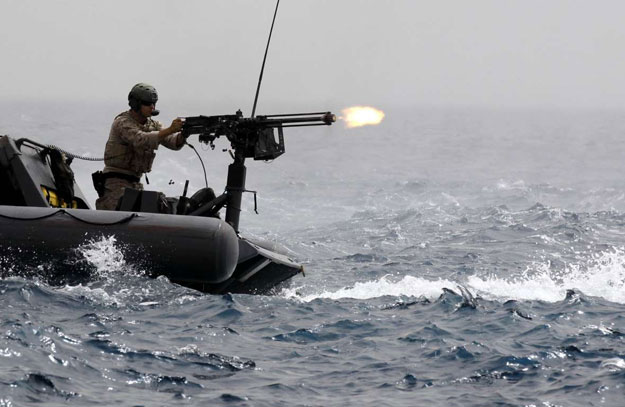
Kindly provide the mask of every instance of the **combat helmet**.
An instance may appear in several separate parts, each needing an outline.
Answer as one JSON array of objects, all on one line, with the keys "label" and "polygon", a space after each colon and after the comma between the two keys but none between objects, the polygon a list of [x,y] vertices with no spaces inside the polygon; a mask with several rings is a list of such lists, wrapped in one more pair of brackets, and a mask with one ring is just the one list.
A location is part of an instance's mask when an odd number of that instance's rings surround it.
[{"label": "combat helmet", "polygon": [[134,85],[129,94],[128,99],[131,109],[136,111],[139,110],[142,104],[155,104],[158,100],[158,95],[156,89],[152,86],[148,84],[144,83],[139,83]]}]

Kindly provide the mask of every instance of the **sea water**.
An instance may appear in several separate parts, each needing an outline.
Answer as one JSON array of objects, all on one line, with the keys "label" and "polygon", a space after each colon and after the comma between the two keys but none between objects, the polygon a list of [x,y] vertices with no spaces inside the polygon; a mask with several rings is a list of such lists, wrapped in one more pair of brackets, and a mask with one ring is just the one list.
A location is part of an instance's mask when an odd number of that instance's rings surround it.
[{"label": "sea water", "polygon": [[[0,283],[0,406],[47,405],[155,406],[159,405],[286,406],[364,405],[369,406],[622,406],[625,401],[625,167],[625,112],[443,108],[388,108],[382,125],[348,130],[340,122],[329,128],[290,129],[286,134],[286,154],[270,163],[248,161],[247,189],[258,191],[259,216],[255,214],[252,195],[245,195],[241,226],[242,234],[284,245],[307,272],[275,296],[208,295],[173,284],[164,278],[151,279],[111,235],[75,248],[93,268],[90,280],[76,286],[53,286],[42,276],[24,279],[20,265],[4,255],[0,266],[13,275]],[[108,105],[98,109],[81,104],[2,103],[0,133],[57,145],[82,156],[101,157],[111,119],[125,107]],[[179,196],[188,178],[191,192],[205,185],[202,167],[191,148],[176,152],[159,149],[147,188]],[[218,192],[223,189],[229,157],[221,139],[214,152],[192,140],[205,162],[209,184]],[[71,168],[92,205],[96,194],[90,183],[90,173],[101,168],[101,163],[75,160]]]}]

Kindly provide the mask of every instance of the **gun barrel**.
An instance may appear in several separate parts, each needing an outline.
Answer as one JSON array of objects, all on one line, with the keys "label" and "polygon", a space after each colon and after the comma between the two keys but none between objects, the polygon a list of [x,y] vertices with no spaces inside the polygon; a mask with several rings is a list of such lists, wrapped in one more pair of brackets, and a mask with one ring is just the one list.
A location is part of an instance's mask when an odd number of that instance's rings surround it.
[{"label": "gun barrel", "polygon": [[279,127],[283,124],[302,125],[314,126],[315,125],[330,125],[336,121],[336,116],[330,112],[319,112],[315,113],[282,114],[266,115],[261,117],[265,119],[267,124],[273,127]]},{"label": "gun barrel", "polygon": [[336,121],[336,116],[330,112],[300,113],[279,114],[265,115],[259,115],[254,118],[244,118],[239,110],[236,115],[206,116],[196,116],[186,117],[182,129],[182,133],[185,138],[195,134],[203,134],[207,135],[212,134],[213,138],[237,132],[236,128],[244,129],[257,128],[275,128],[292,127],[313,126],[330,125]]},{"label": "gun barrel", "polygon": [[329,113],[331,112],[315,112],[313,113],[295,113],[281,114],[264,115],[262,116],[270,118],[277,117],[283,117],[304,116],[315,116],[324,115]]}]

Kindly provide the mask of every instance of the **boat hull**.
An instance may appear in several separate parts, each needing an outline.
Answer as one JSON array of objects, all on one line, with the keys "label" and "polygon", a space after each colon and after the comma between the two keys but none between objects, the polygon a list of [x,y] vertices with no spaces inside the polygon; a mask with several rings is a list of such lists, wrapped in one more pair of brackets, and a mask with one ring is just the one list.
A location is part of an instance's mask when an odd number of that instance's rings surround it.
[{"label": "boat hull", "polygon": [[80,248],[99,240],[113,236],[126,259],[130,259],[153,276],[163,275],[182,284],[215,284],[224,282],[231,277],[238,263],[239,253],[239,239],[233,229],[226,223],[218,219],[147,213],[28,207],[0,206],[0,248],[3,258],[18,260],[22,263],[55,261],[59,264],[76,264],[75,260],[80,260]]}]

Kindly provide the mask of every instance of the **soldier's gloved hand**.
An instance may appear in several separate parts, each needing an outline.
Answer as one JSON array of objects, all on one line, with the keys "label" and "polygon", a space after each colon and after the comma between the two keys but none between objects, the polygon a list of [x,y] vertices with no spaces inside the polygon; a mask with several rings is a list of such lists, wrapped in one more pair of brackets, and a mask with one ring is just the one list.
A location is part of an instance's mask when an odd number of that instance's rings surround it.
[{"label": "soldier's gloved hand", "polygon": [[182,129],[183,123],[183,122],[182,118],[178,117],[172,121],[172,122],[170,127],[173,133],[178,132]]}]

